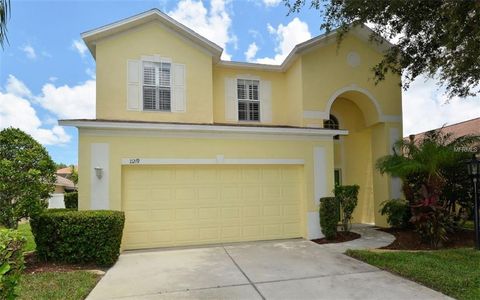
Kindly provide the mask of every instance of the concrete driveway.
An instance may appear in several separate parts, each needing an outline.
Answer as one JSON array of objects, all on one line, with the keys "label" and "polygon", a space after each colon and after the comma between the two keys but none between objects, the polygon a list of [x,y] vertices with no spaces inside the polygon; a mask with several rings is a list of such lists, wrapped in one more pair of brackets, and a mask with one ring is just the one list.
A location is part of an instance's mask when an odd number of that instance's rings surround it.
[{"label": "concrete driveway", "polygon": [[410,281],[398,277],[309,241],[301,240],[287,240],[283,241],[259,242],[200,248],[129,252],[122,254],[115,266],[110,269],[91,293],[87,299],[269,299],[427,299],[448,299],[446,296]]}]

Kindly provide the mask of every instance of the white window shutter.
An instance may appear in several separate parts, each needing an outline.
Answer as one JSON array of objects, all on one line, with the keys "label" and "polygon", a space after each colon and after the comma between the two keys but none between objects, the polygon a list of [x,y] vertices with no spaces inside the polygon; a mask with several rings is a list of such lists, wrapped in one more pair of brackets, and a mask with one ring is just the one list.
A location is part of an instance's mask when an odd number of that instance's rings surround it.
[{"label": "white window shutter", "polygon": [[141,64],[139,60],[128,60],[127,63],[127,110],[140,110],[140,103],[141,95],[140,91],[141,85]]},{"label": "white window shutter", "polygon": [[173,94],[172,101],[172,112],[186,112],[186,69],[184,64],[172,64],[173,68],[172,89]]},{"label": "white window shutter", "polygon": [[260,83],[260,121],[264,123],[271,123],[272,121],[272,109],[271,88],[271,81],[265,81],[261,80]]},{"label": "white window shutter", "polygon": [[238,102],[236,93],[237,93],[236,83],[236,79],[234,78],[225,78],[225,119],[228,121],[238,121]]}]

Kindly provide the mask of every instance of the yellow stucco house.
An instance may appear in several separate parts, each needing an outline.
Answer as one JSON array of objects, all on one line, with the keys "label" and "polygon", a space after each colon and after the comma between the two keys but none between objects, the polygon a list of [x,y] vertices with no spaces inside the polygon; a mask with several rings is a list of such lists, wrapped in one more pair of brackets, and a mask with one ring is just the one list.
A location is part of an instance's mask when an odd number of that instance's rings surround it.
[{"label": "yellow stucco house", "polygon": [[60,120],[60,125],[77,127],[79,131],[79,209],[111,209],[125,211],[126,219],[122,248],[129,249],[302,237],[310,239],[321,237],[317,204],[321,197],[332,195],[335,180],[345,184],[360,184],[359,204],[354,214],[355,222],[385,225],[385,220],[378,212],[381,201],[400,196],[399,182],[376,172],[374,166],[376,159],[389,153],[392,143],[402,136],[402,117],[400,77],[392,75],[378,85],[374,84],[371,70],[389,44],[375,44],[369,41],[370,30],[364,26],[352,29],[337,49],[335,32],[313,38],[296,46],[280,66],[220,60],[223,49],[158,10],[154,9],[87,32],[81,35],[97,63],[96,120]]}]

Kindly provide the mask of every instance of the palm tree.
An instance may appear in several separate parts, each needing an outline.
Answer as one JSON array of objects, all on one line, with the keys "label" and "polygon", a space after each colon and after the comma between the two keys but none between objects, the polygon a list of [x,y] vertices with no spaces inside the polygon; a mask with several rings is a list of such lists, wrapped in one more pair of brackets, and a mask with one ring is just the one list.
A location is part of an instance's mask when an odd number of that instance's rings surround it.
[{"label": "palm tree", "polygon": [[5,42],[8,42],[8,39],[6,35],[7,29],[6,25],[8,18],[9,20],[10,12],[10,0],[0,0],[0,45],[3,49],[4,47]]},{"label": "palm tree", "polygon": [[[442,129],[427,132],[419,141],[412,138],[408,140],[399,140],[394,145],[394,153],[383,157],[378,160],[376,166],[380,173],[389,175],[401,178],[404,183],[404,193],[408,200],[412,202],[420,198],[432,197],[436,199],[440,196],[448,178],[445,170],[459,164],[463,160],[467,158],[469,153],[464,151],[479,142],[479,136],[468,135],[454,138],[450,133],[444,133]],[[413,179],[417,181],[416,184],[412,183]]]},{"label": "palm tree", "polygon": [[[449,207],[449,199],[440,198],[446,187],[455,183],[463,183],[457,179],[452,177],[452,170],[462,168],[463,160],[469,157],[468,150],[475,148],[479,141],[479,136],[470,135],[454,138],[451,134],[445,133],[441,129],[426,133],[419,141],[413,138],[397,141],[394,146],[394,153],[383,157],[377,161],[376,167],[382,174],[386,173],[402,179],[404,193],[410,204],[412,216],[410,220],[424,239],[429,240],[435,248],[448,239],[446,234],[454,229],[454,221],[453,217],[454,205]],[[465,195],[459,195],[456,197],[465,197]]]}]

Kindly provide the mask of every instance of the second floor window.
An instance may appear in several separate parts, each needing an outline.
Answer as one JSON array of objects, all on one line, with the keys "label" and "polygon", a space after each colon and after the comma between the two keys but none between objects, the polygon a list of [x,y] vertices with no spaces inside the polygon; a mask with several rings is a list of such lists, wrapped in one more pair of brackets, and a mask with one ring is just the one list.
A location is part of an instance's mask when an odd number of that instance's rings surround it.
[{"label": "second floor window", "polygon": [[171,111],[171,99],[172,95],[171,90],[171,63],[165,62],[144,62],[143,67],[143,109],[151,111]]},{"label": "second floor window", "polygon": [[237,79],[237,88],[238,110],[238,119],[241,121],[260,121],[260,112],[259,89],[259,80],[253,80]]}]

